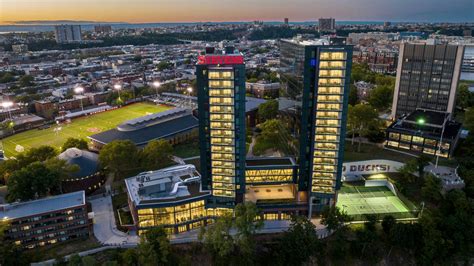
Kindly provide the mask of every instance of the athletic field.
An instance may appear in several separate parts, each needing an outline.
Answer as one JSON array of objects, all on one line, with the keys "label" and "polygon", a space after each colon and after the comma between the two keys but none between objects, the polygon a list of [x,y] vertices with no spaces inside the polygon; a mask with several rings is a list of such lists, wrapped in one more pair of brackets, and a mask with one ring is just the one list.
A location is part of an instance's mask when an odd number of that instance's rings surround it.
[{"label": "athletic field", "polygon": [[355,220],[363,220],[365,214],[375,214],[382,218],[386,215],[391,215],[397,218],[413,218],[414,216],[411,211],[403,201],[398,197],[388,188],[384,186],[373,187],[357,186],[352,186],[344,184],[339,193],[338,197],[337,206],[344,211]]},{"label": "athletic field", "polygon": [[[71,123],[63,123],[59,125],[53,125],[49,128],[40,130],[34,129],[11,136],[2,140],[6,157],[14,156],[18,153],[15,149],[20,144],[26,150],[32,147],[37,147],[43,145],[49,145],[58,148],[70,137],[79,138],[85,138],[88,136],[111,129],[125,121],[153,113],[162,112],[171,108],[171,107],[146,103],[136,103],[124,107],[88,116],[73,119]],[[61,128],[61,130],[54,131],[57,128]]]}]

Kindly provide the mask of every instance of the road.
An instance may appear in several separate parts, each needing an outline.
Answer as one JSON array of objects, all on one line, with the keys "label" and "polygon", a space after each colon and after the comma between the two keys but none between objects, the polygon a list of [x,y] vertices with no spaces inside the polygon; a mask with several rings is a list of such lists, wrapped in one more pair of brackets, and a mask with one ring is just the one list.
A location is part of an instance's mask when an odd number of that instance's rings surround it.
[{"label": "road", "polygon": [[94,222],[93,226],[94,234],[98,241],[105,245],[138,244],[138,237],[135,235],[129,235],[117,229],[115,219],[111,196],[107,196],[96,199],[90,201],[94,215]]}]

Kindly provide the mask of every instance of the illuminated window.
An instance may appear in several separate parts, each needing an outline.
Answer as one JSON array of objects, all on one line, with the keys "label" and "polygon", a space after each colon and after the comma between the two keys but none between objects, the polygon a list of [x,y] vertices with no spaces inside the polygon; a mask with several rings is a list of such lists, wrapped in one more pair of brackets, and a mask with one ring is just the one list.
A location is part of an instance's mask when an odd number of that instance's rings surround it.
[{"label": "illuminated window", "polygon": [[400,135],[401,134],[397,133],[390,132],[389,134],[389,138],[393,140],[399,140]]}]

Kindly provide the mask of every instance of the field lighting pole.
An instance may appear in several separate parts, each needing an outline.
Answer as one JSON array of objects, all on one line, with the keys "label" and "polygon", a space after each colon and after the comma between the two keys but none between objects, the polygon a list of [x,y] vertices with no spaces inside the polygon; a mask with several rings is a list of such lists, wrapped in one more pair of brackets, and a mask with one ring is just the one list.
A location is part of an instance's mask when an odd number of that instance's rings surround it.
[{"label": "field lighting pole", "polygon": [[4,101],[6,102],[2,102],[2,107],[5,109],[7,109],[9,116],[10,122],[9,124],[12,128],[13,133],[15,132],[14,129],[13,121],[11,111],[11,107],[13,106],[13,102],[9,101]]},{"label": "field lighting pole", "polygon": [[191,108],[192,110],[191,99],[191,94],[193,90],[193,89],[192,87],[188,87],[187,89],[189,101],[189,105]]},{"label": "field lighting pole", "polygon": [[436,159],[435,168],[438,168],[439,155],[441,152],[443,137],[446,125],[447,119],[448,121],[449,116],[446,116],[446,114],[443,122],[441,134],[439,143],[438,148],[438,150],[436,154]]},{"label": "field lighting pole", "polygon": [[84,111],[83,101],[82,97],[83,99],[82,95],[83,97],[84,88],[80,86],[79,86],[75,88],[74,91],[76,94],[80,94],[81,95],[80,100],[81,106],[81,110]]},{"label": "field lighting pole", "polygon": [[116,89],[118,93],[118,100],[121,101],[120,91],[122,88],[123,87],[119,84],[115,84],[114,87],[115,91]]},{"label": "field lighting pole", "polygon": [[156,91],[156,96],[158,100],[158,90],[161,85],[162,84],[158,81],[154,81],[153,84],[154,87]]}]

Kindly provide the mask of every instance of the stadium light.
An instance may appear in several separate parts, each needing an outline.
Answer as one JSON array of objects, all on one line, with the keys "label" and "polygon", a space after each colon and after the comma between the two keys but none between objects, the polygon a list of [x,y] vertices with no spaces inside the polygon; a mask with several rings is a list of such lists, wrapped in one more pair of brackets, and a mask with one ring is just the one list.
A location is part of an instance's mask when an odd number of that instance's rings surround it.
[{"label": "stadium light", "polygon": [[2,107],[6,109],[11,107],[13,106],[13,102],[9,101],[6,101],[2,102]]},{"label": "stadium light", "polygon": [[[82,94],[84,92],[84,88],[80,86],[76,86],[78,87],[74,88],[74,92],[77,94]],[[80,99],[81,106],[81,110],[84,111],[84,109],[82,97]]]},{"label": "stadium light", "polygon": [[153,83],[153,87],[154,86],[156,90],[156,95],[158,99],[158,93],[159,95],[158,90],[158,89],[161,85],[162,84],[158,81],[154,81]]},{"label": "stadium light", "polygon": [[12,118],[11,109],[12,105],[13,107],[13,102],[11,101],[5,101],[1,103],[3,108],[8,110],[8,112],[10,120],[9,126],[12,128],[14,134],[15,131],[13,125],[14,127],[14,123]]},{"label": "stadium light", "polygon": [[193,89],[192,87],[188,87],[187,90],[189,93],[192,93]]},{"label": "stadium light", "polygon": [[80,94],[84,92],[84,88],[80,86],[79,86],[75,88],[74,87],[74,91],[76,94]]},{"label": "stadium light", "polygon": [[123,89],[121,88],[123,87],[119,84],[115,84],[114,87],[114,89],[119,90]]}]

